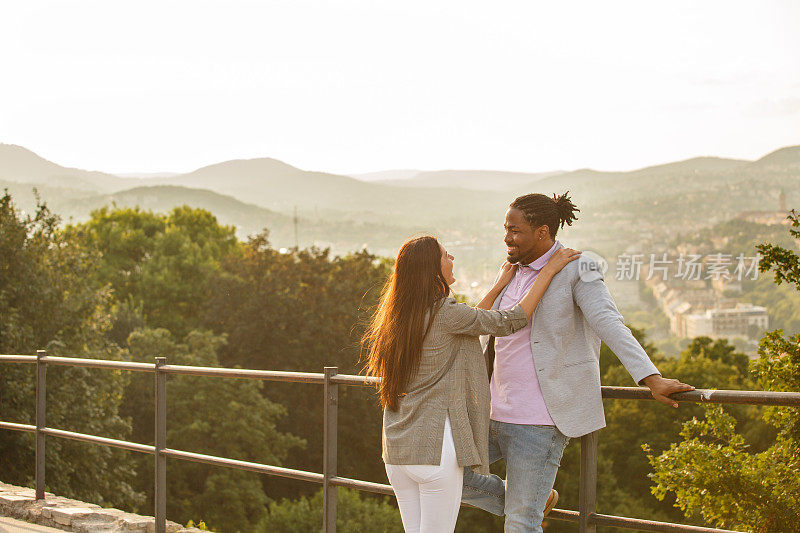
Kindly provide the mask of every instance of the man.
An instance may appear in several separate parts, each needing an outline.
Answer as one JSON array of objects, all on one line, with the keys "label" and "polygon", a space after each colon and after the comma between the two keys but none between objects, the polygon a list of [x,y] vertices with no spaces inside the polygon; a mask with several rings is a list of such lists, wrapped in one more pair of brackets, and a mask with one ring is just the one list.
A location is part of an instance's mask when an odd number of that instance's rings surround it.
[{"label": "man", "polygon": [[[527,327],[510,336],[496,339],[490,337],[486,349],[491,378],[490,463],[503,458],[506,464],[506,481],[495,475],[483,476],[465,468],[463,501],[498,515],[505,515],[505,532],[541,532],[544,513],[553,507],[558,496],[552,489],[563,452],[569,438],[579,437],[605,427],[601,393],[599,358],[601,339],[613,351],[637,383],[648,386],[655,399],[674,407],[679,405],[668,395],[695,389],[677,380],[663,378],[626,326],[604,283],[601,270],[588,259],[582,258],[569,264],[554,277]],[[511,308],[522,298],[550,257],[561,245],[555,238],[559,227],[572,224],[578,210],[565,193],[559,197],[531,194],[519,197],[511,203],[505,218],[505,238],[509,261],[518,265],[514,277],[494,303],[495,310]]]}]

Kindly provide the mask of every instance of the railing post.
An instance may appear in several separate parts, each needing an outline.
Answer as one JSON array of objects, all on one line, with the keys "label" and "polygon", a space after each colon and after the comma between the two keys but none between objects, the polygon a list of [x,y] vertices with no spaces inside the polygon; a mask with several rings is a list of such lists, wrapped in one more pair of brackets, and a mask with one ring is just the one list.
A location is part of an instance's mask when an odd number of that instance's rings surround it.
[{"label": "railing post", "polygon": [[45,435],[41,432],[46,426],[46,364],[42,359],[46,354],[46,350],[37,350],[36,374],[36,414],[35,453],[35,485],[36,499],[39,500],[45,499]]},{"label": "railing post", "polygon": [[166,533],[166,457],[162,453],[166,446],[166,374],[161,371],[161,367],[166,364],[166,357],[155,357],[155,445],[154,455],[155,465],[154,512],[156,533]]},{"label": "railing post", "polygon": [[596,512],[597,466],[597,458],[598,432],[596,431],[581,437],[580,452],[580,471],[579,494],[579,533],[596,533],[596,526],[590,522],[591,515]]},{"label": "railing post", "polygon": [[323,447],[323,533],[336,533],[337,505],[337,488],[329,483],[330,478],[337,476],[337,436],[338,414],[338,384],[331,383],[330,379],[338,373],[338,367],[324,367],[325,380],[324,385],[324,424]]}]

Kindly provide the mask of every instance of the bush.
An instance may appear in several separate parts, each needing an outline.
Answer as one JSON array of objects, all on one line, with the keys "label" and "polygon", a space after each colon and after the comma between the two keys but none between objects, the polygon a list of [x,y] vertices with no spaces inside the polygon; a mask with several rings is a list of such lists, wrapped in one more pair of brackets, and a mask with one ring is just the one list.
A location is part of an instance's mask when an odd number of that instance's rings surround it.
[{"label": "bush", "polygon": [[[386,533],[395,532],[402,533],[403,527],[398,509],[391,505],[387,497],[362,496],[354,489],[338,488],[337,530],[348,533]],[[282,500],[278,503],[270,504],[269,511],[260,522],[256,531],[260,533],[294,533],[298,531],[310,532],[322,530],[323,498],[321,489],[309,498],[302,497],[296,500]]]}]

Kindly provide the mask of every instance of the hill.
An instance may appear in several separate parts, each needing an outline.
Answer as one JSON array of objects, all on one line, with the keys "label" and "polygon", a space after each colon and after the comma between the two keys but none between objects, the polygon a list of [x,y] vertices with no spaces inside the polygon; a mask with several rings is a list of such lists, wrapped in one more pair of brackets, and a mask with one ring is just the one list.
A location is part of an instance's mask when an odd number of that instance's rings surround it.
[{"label": "hill", "polygon": [[147,184],[155,183],[207,189],[286,214],[292,213],[295,206],[301,210],[317,212],[322,217],[343,216],[363,221],[405,225],[410,221],[423,224],[459,217],[465,209],[481,212],[494,212],[508,204],[504,195],[490,195],[465,189],[405,187],[397,187],[380,183],[362,181],[348,176],[303,170],[274,159],[262,158],[246,160],[234,160],[207,166],[189,173],[166,179],[151,178]]},{"label": "hill", "polygon": [[346,176],[316,172],[305,171],[272,158],[259,158],[244,160],[232,160],[204,167],[189,173],[166,179],[153,178],[163,184],[178,185],[196,188],[203,188],[230,195],[241,200],[254,202],[263,206],[288,211],[296,205],[307,207],[319,206],[326,207],[338,206],[367,201],[377,186]]},{"label": "hill", "polygon": [[89,191],[100,192],[109,192],[137,185],[139,180],[122,178],[116,175],[100,172],[64,167],[43,158],[31,151],[21,146],[6,144],[0,144],[0,180],[22,183],[29,183]]},{"label": "hill", "polygon": [[794,168],[800,167],[800,146],[789,146],[777,150],[766,155],[753,163],[753,166],[758,166],[762,167],[771,166],[788,166]]},{"label": "hill", "polygon": [[405,179],[395,179],[380,181],[381,184],[405,187],[458,188],[486,191],[508,191],[523,185],[534,183],[539,180],[563,173],[559,172],[529,173],[486,170],[444,170],[440,171],[421,171],[412,176]]},{"label": "hill", "polygon": [[396,169],[394,170],[381,171],[359,174],[349,174],[349,176],[362,181],[381,181],[404,180],[412,178],[422,171],[417,169]]},{"label": "hill", "polygon": [[634,174],[686,174],[722,171],[739,167],[748,164],[747,160],[732,159],[704,156],[706,157],[697,157],[685,160],[647,167],[633,171]]},{"label": "hill", "polygon": [[[776,151],[755,162],[743,160],[708,157],[701,157],[629,171],[603,172],[586,169],[561,174],[529,184],[526,188],[549,189],[558,192],[570,190],[578,200],[587,205],[646,201],[651,203],[672,197],[683,198],[686,203],[696,207],[695,214],[700,219],[710,216],[731,216],[748,205],[753,205],[752,209],[767,208],[762,204],[776,187],[790,187],[793,161],[800,161],[800,147],[790,147]],[[698,196],[706,198],[717,196],[724,191],[730,191],[732,195],[714,203],[708,204],[696,203]]]},{"label": "hill", "polygon": [[[186,205],[207,210],[214,214],[222,224],[235,226],[239,239],[244,239],[267,228],[271,244],[278,247],[291,247],[295,245],[295,226],[293,217],[282,214],[211,191],[178,186],[157,185],[130,189],[102,195],[61,197],[42,194],[51,209],[67,221],[80,222],[88,219],[91,211],[104,206],[135,207],[156,212],[167,212],[177,206]],[[370,233],[370,249],[386,249],[419,229],[410,226],[372,225],[368,228],[362,223],[347,220],[345,215],[333,220],[325,220],[310,216],[299,216],[297,223],[297,237],[301,247],[315,246],[330,247],[338,253],[359,249],[365,244],[365,235]],[[49,191],[55,194],[62,191]]]},{"label": "hill", "polygon": [[247,204],[230,197],[206,190],[175,186],[143,186],[107,194],[52,202],[53,208],[65,215],[71,216],[77,221],[87,219],[90,211],[106,205],[115,205],[119,207],[138,207],[156,212],[169,212],[174,206],[187,205],[205,209],[213,213],[226,224],[235,225],[239,233],[246,235],[265,227],[289,227],[293,221],[288,217],[251,204]]}]

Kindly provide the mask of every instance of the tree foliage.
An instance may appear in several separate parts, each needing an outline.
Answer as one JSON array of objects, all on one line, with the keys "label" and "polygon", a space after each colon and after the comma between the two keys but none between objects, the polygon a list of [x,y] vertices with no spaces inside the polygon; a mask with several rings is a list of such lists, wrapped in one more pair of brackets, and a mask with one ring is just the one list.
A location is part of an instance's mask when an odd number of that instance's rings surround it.
[{"label": "tree foliage", "polygon": [[[267,400],[261,393],[261,381],[177,375],[169,377],[167,385],[167,441],[169,448],[280,466],[290,448],[303,446],[303,440],[277,430],[276,424],[287,412],[282,405]],[[191,519],[197,522],[204,521],[211,527],[226,532],[250,532],[266,509],[268,498],[262,489],[259,476],[239,470],[183,461],[171,461],[168,468],[168,514],[171,519],[184,523]],[[175,341],[167,329],[145,329],[133,332],[129,338],[128,359],[151,362],[154,355],[166,356],[170,364],[212,367],[218,366],[217,352],[224,346],[224,338],[207,331],[191,331],[181,343]],[[153,429],[152,374],[136,376],[126,391],[124,409],[132,417],[134,433],[144,442],[153,443]],[[152,502],[152,483],[141,488]],[[153,461],[148,457],[142,463],[143,468]]]},{"label": "tree foliage", "polygon": [[[97,288],[91,281],[99,266],[98,257],[80,247],[58,231],[58,218],[41,203],[33,215],[21,215],[7,192],[0,200],[0,353],[31,354],[44,347],[50,354],[95,358],[120,359],[119,349],[104,336],[109,324],[109,293],[103,288]],[[137,476],[129,454],[117,449],[49,437],[47,441],[47,490],[67,496],[99,503],[134,508],[142,502],[142,494],[132,488]],[[120,439],[130,436],[130,424],[117,413],[128,377],[120,373],[83,368],[50,367],[47,372],[47,426]],[[14,422],[34,424],[35,369],[29,365],[4,363],[0,376],[0,419]],[[32,435],[2,430],[0,434],[0,469],[4,482],[31,486],[34,480],[34,452]]]},{"label": "tree foliage", "polygon": [[[796,531],[796,524],[800,523],[800,436],[798,429],[800,410],[796,407],[770,407],[764,411],[764,420],[777,429],[777,440],[764,451],[757,452],[737,427],[736,420],[725,408],[707,407],[703,416],[686,421],[681,432],[682,441],[671,445],[669,449],[657,456],[649,450],[649,460],[654,469],[652,476],[654,482],[653,493],[661,500],[670,492],[674,493],[677,506],[689,516],[700,515],[705,521],[722,528],[747,530],[757,533],[787,533]],[[759,350],[759,359],[753,367],[759,383],[765,390],[800,391],[800,334],[786,340],[779,331],[772,331],[762,339]]]},{"label": "tree foliage", "polygon": [[[66,233],[85,247],[102,255],[102,266],[96,279],[100,285],[108,284],[113,290],[114,301],[124,314],[138,309],[143,324],[155,328],[164,328],[181,337],[200,324],[200,317],[205,312],[208,299],[206,290],[210,278],[218,269],[220,261],[225,257],[236,252],[239,245],[233,227],[220,225],[212,214],[204,210],[183,206],[174,208],[169,214],[156,214],[131,208],[110,210],[106,207],[92,212],[90,220],[67,228]],[[124,338],[128,332],[117,333],[118,338]]]},{"label": "tree foliage", "polygon": [[[279,251],[269,246],[265,233],[250,238],[241,254],[228,256],[217,274],[211,279],[205,325],[219,334],[227,335],[228,342],[219,359],[224,366],[239,365],[249,368],[314,372],[321,372],[325,366],[337,366],[340,373],[359,373],[359,342],[368,312],[376,304],[380,288],[389,270],[386,262],[366,252],[351,253],[343,257],[330,257],[328,251],[319,249]],[[339,471],[348,476],[385,483],[385,473],[377,451],[380,447],[380,408],[373,390],[356,387],[339,387],[339,440],[348,444],[339,450]],[[319,472],[322,467],[322,446],[323,396],[321,387],[305,384],[272,384],[265,388],[266,396],[287,406],[290,415],[281,422],[281,429],[308,441],[308,450],[295,449],[288,459],[292,467]],[[290,490],[291,482],[278,479],[264,479],[268,492]],[[365,461],[364,457],[375,457],[374,461]]]},{"label": "tree foliage", "polygon": [[[350,533],[402,533],[403,529],[399,511],[384,497],[362,496],[355,490],[338,487],[337,530]],[[284,500],[270,504],[268,513],[259,524],[256,533],[294,533],[300,531],[320,531],[322,527],[322,491],[318,490],[312,497],[302,497],[296,500]]]},{"label": "tree foliage", "polygon": [[[779,285],[784,282],[795,284],[796,289],[800,290],[800,257],[794,252],[785,247],[776,245],[769,243],[762,243],[755,248],[762,254],[758,269],[762,272],[773,271],[775,283]],[[800,239],[800,213],[793,209],[787,219],[791,221],[790,235],[795,239]]]}]

